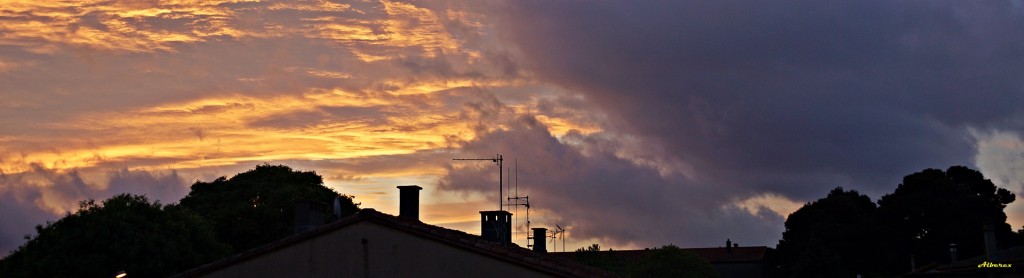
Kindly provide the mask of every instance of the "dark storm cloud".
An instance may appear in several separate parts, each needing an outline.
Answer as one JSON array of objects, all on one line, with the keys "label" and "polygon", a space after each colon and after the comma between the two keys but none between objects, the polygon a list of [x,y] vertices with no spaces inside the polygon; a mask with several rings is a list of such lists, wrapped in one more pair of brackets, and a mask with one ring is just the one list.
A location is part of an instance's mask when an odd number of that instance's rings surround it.
[{"label": "dark storm cloud", "polygon": [[5,219],[0,225],[0,257],[6,256],[7,252],[25,243],[24,235],[35,235],[34,226],[58,219],[65,212],[73,212],[77,207],[78,202],[89,199],[103,200],[117,194],[126,193],[145,195],[152,200],[159,200],[165,204],[177,202],[187,191],[184,181],[178,175],[176,171],[164,174],[141,170],[122,169],[108,173],[109,182],[105,188],[84,181],[78,170],[58,171],[33,163],[30,171],[8,174],[0,173],[0,218]]},{"label": "dark storm cloud", "polygon": [[[519,196],[530,196],[536,225],[553,227],[555,223],[568,228],[574,240],[588,241],[595,240],[606,246],[655,246],[672,243],[682,246],[714,246],[727,237],[747,244],[770,244],[781,234],[783,218],[763,207],[755,214],[732,203],[738,199],[751,196],[752,192],[739,192],[735,189],[719,187],[712,183],[691,178],[680,172],[661,172],[659,168],[643,163],[642,158],[658,158],[653,153],[636,153],[622,154],[621,150],[634,150],[636,146],[605,133],[585,134],[573,131],[557,139],[535,116],[517,114],[495,98],[482,97],[464,102],[461,112],[462,117],[477,119],[479,136],[469,141],[454,141],[453,155],[457,157],[490,157],[497,153],[504,154],[506,168],[518,167]],[[481,194],[490,203],[498,196],[494,163],[483,161],[478,163],[449,163],[446,167],[447,174],[438,181],[438,189],[449,192]]]},{"label": "dark storm cloud", "polygon": [[39,192],[27,192],[28,195],[19,196],[17,193],[6,191],[0,194],[0,210],[5,220],[0,223],[0,253],[0,257],[5,257],[8,253],[24,243],[24,237],[34,233],[33,226],[58,219],[58,214],[46,211],[25,200],[33,200],[39,198]]},{"label": "dark storm cloud", "polygon": [[520,48],[527,66],[542,79],[581,93],[609,114],[616,130],[639,135],[695,167],[695,172],[728,191],[777,192],[803,201],[819,197],[831,186],[844,185],[877,194],[891,190],[901,176],[928,167],[971,163],[975,145],[966,128],[1019,128],[1024,93],[1024,16],[1008,2],[912,2],[872,1],[827,2],[813,1],[782,2],[744,1],[637,2],[591,1],[587,2],[511,1],[505,3],[498,30],[506,41]]},{"label": "dark storm cloud", "polygon": [[109,181],[106,191],[106,195],[113,195],[126,193],[146,195],[150,200],[159,201],[164,204],[176,203],[180,199],[186,195],[189,190],[184,180],[173,170],[166,174],[155,173],[142,170],[131,170],[123,168],[116,171],[108,173]]},{"label": "dark storm cloud", "polygon": [[5,174],[0,171],[0,215],[5,219],[0,226],[0,258],[24,243],[24,235],[34,235],[33,227],[58,218],[60,214],[54,210],[74,207],[77,201],[84,199],[93,186],[85,183],[76,170],[65,173],[59,173],[37,164],[33,164],[30,171],[13,174]]},{"label": "dark storm cloud", "polygon": [[[655,246],[672,243],[683,246],[707,246],[715,244],[727,237],[749,244],[772,242],[781,231],[782,218],[766,209],[755,215],[738,207],[729,205],[730,196],[709,185],[697,183],[680,175],[661,175],[657,170],[614,155],[617,143],[577,133],[567,135],[584,146],[562,143],[547,131],[547,127],[528,116],[505,122],[508,129],[493,131],[462,145],[461,152],[480,157],[492,156],[495,152],[505,154],[505,166],[511,168],[518,159],[518,175],[520,195],[529,196],[535,217],[542,216],[543,221],[534,221],[543,226],[568,226],[573,237],[579,240],[596,239],[606,246]],[[481,163],[480,167],[458,168],[451,164],[447,168],[449,174],[439,181],[438,188],[449,191],[481,193],[486,196],[497,196],[495,168],[493,163]],[[588,148],[588,155],[581,151]]]}]

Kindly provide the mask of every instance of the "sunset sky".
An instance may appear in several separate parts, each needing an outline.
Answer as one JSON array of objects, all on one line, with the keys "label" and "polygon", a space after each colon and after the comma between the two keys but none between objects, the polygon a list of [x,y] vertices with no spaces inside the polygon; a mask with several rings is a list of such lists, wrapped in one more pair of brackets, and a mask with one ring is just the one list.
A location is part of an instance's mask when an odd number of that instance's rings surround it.
[{"label": "sunset sky", "polygon": [[[727,238],[742,245],[776,246],[786,215],[840,185],[876,198],[895,189],[903,176],[925,169],[964,165],[981,171],[998,185],[1021,195],[1024,188],[1024,1],[521,1],[517,0],[339,1],[178,0],[174,1],[50,1],[0,0],[0,225],[0,249],[4,254],[22,244],[34,227],[77,209],[77,201],[129,192],[174,204],[192,183],[236,174],[266,163],[319,172],[328,187],[354,197],[362,206],[397,215],[397,185],[417,184],[423,187],[421,212],[424,222],[479,234],[479,211],[497,209],[498,169],[492,162],[454,162],[451,158],[504,156],[507,170],[518,161],[518,194],[530,196],[533,227],[567,227],[567,251],[593,243],[617,249],[661,246],[706,247],[723,245]],[[1006,209],[1015,230],[1024,226],[1024,202],[1017,201]]]}]

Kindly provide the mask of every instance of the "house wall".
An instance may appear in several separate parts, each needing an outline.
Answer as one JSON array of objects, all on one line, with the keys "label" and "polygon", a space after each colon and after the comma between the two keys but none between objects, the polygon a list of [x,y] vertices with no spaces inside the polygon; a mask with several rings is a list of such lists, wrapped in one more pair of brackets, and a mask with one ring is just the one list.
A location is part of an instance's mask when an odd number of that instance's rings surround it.
[{"label": "house wall", "polygon": [[367,221],[363,221],[336,230],[226,267],[200,277],[452,277],[547,277],[551,274],[544,273],[492,257],[407,233]]}]

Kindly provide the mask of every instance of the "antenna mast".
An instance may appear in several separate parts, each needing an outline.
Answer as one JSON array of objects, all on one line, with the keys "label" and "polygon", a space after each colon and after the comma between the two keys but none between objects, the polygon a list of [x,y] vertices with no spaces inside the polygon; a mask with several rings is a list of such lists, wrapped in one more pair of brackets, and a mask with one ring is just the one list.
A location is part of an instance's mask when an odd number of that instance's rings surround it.
[{"label": "antenna mast", "polygon": [[[515,197],[508,197],[508,206],[511,206],[510,210],[514,208],[515,212],[514,217],[519,220],[518,211],[518,206],[525,206],[526,210],[526,224],[527,230],[526,242],[527,247],[532,247],[532,244],[529,243],[532,238],[529,233],[530,229],[530,225],[529,210],[530,209],[529,196],[518,196],[518,172],[517,159],[513,161],[515,161]],[[525,200],[525,203],[520,203],[520,200]]]},{"label": "antenna mast", "polygon": [[563,247],[562,248],[562,252],[565,252],[565,248],[564,237],[565,229],[564,229],[560,226],[556,224],[557,229],[552,231],[550,236],[553,248],[552,249],[553,251],[557,251],[558,238],[559,239],[561,239]]},{"label": "antenna mast", "polygon": [[503,211],[505,209],[503,208],[504,202],[502,196],[503,191],[502,174],[503,169],[502,165],[503,159],[501,154],[496,154],[495,158],[458,158],[452,159],[457,161],[462,160],[486,160],[494,162],[498,165],[499,169],[499,211]]},{"label": "antenna mast", "polygon": [[562,251],[564,254],[565,250],[565,238],[564,240],[565,233],[565,229],[560,226],[556,224],[556,225],[558,232],[559,235],[562,241]]}]

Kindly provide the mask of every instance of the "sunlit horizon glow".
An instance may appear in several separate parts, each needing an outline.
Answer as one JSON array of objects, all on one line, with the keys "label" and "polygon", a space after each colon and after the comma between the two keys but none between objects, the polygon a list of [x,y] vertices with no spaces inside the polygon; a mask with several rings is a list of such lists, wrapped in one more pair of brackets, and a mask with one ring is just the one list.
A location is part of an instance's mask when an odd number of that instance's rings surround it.
[{"label": "sunlit horizon glow", "polygon": [[[560,93],[523,91],[538,84],[527,75],[500,75],[478,49],[465,47],[466,38],[455,38],[442,21],[460,21],[474,37],[487,33],[482,15],[451,10],[441,14],[415,4],[384,1],[356,5],[317,1],[294,3],[263,3],[259,1],[63,2],[3,1],[0,5],[0,46],[41,57],[0,55],[0,73],[52,72],[63,64],[72,64],[71,74],[88,78],[85,85],[61,84],[54,86],[27,85],[17,91],[48,90],[38,97],[26,94],[0,100],[0,106],[9,109],[58,109],[76,105],[57,119],[26,120],[16,128],[25,132],[0,131],[0,173],[17,181],[0,189],[16,195],[19,201],[57,216],[77,208],[77,200],[105,197],[111,171],[137,171],[180,175],[185,184],[233,175],[262,163],[282,164],[323,174],[327,186],[354,197],[366,207],[397,211],[391,185],[407,182],[429,186],[446,173],[444,167],[460,142],[475,140],[479,133],[503,129],[502,124],[480,125],[481,111],[466,103],[499,101],[481,93],[494,90],[518,91],[515,98],[501,100],[514,114],[535,116],[556,136],[574,132],[594,133],[602,130],[597,124],[578,121],[583,116],[547,115],[531,107]],[[474,233],[482,196],[465,196],[439,193],[425,196],[424,206],[440,208],[436,213],[424,208],[426,219]],[[227,44],[250,53],[239,58],[278,60],[262,63],[268,67],[254,71],[215,64],[229,61],[204,61],[200,49]],[[304,39],[323,51],[314,55],[312,63],[281,61],[302,54],[286,45],[260,49],[247,45],[284,39]],[[409,72],[390,60],[431,59],[454,66],[455,75]],[[377,168],[296,165],[378,158],[401,165]],[[81,103],[50,100],[103,91],[100,97],[125,100],[82,99]],[[191,86],[192,79],[212,73],[224,79],[202,86]],[[34,187],[42,193],[38,200],[19,193]],[[127,82],[127,89],[106,87],[110,82]],[[119,76],[117,67],[127,68],[132,76]],[[82,183],[75,189],[61,188],[64,183]],[[128,64],[101,65],[115,61]],[[97,66],[105,69],[89,74]]]},{"label": "sunlit horizon glow", "polygon": [[[908,149],[911,156],[945,146],[940,135],[933,145],[901,137],[893,140],[898,146],[843,153],[850,136],[827,142],[793,140],[809,133],[831,139],[832,117],[852,122],[835,124],[857,133],[864,125],[941,135],[974,150],[973,156],[915,156],[905,164],[883,164],[890,171],[916,171],[928,163],[972,163],[996,183],[1020,194],[1024,179],[1017,172],[1024,146],[1020,133],[979,122],[951,120],[894,104],[883,107],[912,117],[879,125],[863,114],[842,114],[853,108],[815,110],[798,105],[804,96],[815,106],[837,97],[800,90],[829,90],[817,78],[847,87],[844,75],[876,79],[882,73],[825,59],[822,66],[804,54],[746,61],[752,50],[731,48],[748,40],[730,24],[708,26],[727,28],[720,38],[692,30],[661,25],[644,30],[643,20],[607,29],[612,39],[575,31],[556,36],[563,22],[548,22],[527,4],[497,1],[262,1],[258,0],[74,1],[0,0],[0,209],[17,214],[10,224],[0,225],[0,251],[14,249],[32,227],[76,209],[78,201],[132,191],[171,204],[187,193],[189,184],[237,174],[261,164],[281,164],[322,175],[327,186],[362,203],[362,207],[397,214],[397,185],[417,184],[425,188],[422,199],[424,222],[479,234],[478,211],[494,209],[498,179],[493,163],[451,163],[451,158],[505,155],[508,170],[517,158],[522,169],[520,192],[534,200],[533,226],[569,226],[567,251],[599,242],[605,248],[625,249],[674,244],[692,247],[719,246],[727,236],[743,244],[775,246],[785,217],[829,187],[861,188],[875,200],[900,181],[898,176],[861,180],[840,168],[850,165],[881,173],[872,154]],[[1006,209],[1013,227],[1024,225],[1024,207],[1019,200]],[[804,110],[821,114],[825,125],[787,112]],[[891,45],[919,47],[914,40],[932,37],[907,35]],[[642,103],[649,90],[666,94],[662,98]],[[730,87],[747,76],[757,85]],[[688,229],[636,229],[654,224]],[[696,63],[698,70],[659,63]],[[768,47],[785,48],[807,44],[788,42]],[[827,58],[835,52],[809,53]],[[774,150],[795,150],[788,157]],[[536,23],[552,28],[520,27]],[[584,42],[574,49],[567,41]],[[812,72],[799,72],[806,63]]]}]

